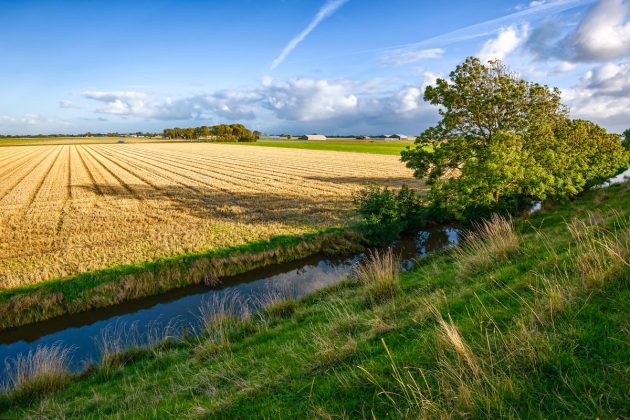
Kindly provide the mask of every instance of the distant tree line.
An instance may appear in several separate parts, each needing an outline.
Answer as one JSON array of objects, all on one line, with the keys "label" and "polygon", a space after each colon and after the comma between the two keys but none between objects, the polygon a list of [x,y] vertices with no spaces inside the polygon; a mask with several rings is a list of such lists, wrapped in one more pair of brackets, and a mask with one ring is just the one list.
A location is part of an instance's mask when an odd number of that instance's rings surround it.
[{"label": "distant tree line", "polygon": [[0,138],[53,138],[66,137],[73,138],[96,137],[126,137],[130,136],[147,137],[156,137],[160,135],[157,133],[145,132],[123,133],[115,132],[103,133],[99,133],[85,132],[87,133],[75,134],[64,134],[60,133],[52,134],[26,134],[8,135],[4,135],[0,134]]},{"label": "distant tree line", "polygon": [[168,128],[163,131],[163,137],[170,139],[181,139],[196,140],[201,139],[220,142],[255,142],[260,137],[260,133],[256,131],[251,131],[242,124],[220,124],[213,126],[203,126],[187,128]]}]

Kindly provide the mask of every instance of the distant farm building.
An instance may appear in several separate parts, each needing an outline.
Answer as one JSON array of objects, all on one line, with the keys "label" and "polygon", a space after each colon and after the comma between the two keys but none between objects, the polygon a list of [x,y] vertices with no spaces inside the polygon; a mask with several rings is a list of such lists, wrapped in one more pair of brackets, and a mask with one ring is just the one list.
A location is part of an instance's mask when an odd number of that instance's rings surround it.
[{"label": "distant farm building", "polygon": [[394,139],[404,140],[408,139],[408,136],[403,134],[394,134],[386,136],[387,138]]},{"label": "distant farm building", "polygon": [[327,137],[323,135],[311,134],[309,135],[304,135],[299,138],[301,140],[326,140],[327,138]]}]

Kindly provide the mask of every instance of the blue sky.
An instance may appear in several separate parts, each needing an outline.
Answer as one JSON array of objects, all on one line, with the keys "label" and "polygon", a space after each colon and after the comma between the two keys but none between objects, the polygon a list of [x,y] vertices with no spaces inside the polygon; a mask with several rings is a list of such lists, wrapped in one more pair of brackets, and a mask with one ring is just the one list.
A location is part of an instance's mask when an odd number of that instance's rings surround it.
[{"label": "blue sky", "polygon": [[630,0],[465,1],[369,0],[92,1],[0,1],[0,134],[102,131],[160,131],[165,127],[237,122],[267,132],[319,132],[333,134],[398,132],[415,135],[437,120],[437,110],[422,101],[422,90],[437,77],[443,77],[468,55],[477,55],[484,59],[501,58],[524,78],[560,87],[574,117],[589,118],[616,132],[630,127]]}]

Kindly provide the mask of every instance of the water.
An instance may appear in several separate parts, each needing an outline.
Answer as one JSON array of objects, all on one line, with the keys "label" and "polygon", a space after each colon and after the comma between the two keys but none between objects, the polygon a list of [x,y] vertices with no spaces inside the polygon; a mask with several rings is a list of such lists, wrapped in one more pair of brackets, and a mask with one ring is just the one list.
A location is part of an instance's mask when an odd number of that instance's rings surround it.
[{"label": "water", "polygon": [[543,206],[543,202],[541,201],[534,201],[529,208],[528,211],[529,215],[534,214],[542,210]]},{"label": "water", "polygon": [[[594,187],[595,188],[606,188],[614,185],[621,184],[629,180],[630,180],[630,168],[628,169],[603,183]],[[527,210],[530,215],[536,213],[540,211],[544,208],[545,203],[541,201],[533,201]]]},{"label": "water", "polygon": [[630,168],[612,178],[607,181],[598,187],[601,188],[605,188],[614,185],[623,183],[629,180],[630,178]]},{"label": "water", "polygon": [[[142,345],[164,336],[165,332],[180,336],[184,328],[195,330],[199,325],[199,307],[206,300],[237,294],[244,300],[254,301],[267,294],[289,293],[296,298],[304,297],[319,289],[336,284],[351,275],[364,253],[343,257],[314,256],[300,260],[259,269],[239,275],[222,279],[220,285],[211,287],[197,285],[174,290],[158,296],[144,298],[92,311],[58,317],[53,319],[0,332],[0,361],[5,361],[0,367],[0,385],[6,381],[5,363],[40,346],[49,346],[60,343],[64,346],[73,348],[70,369],[78,372],[88,364],[99,360],[101,353],[98,340],[104,335],[126,341],[126,345]],[[459,229],[452,227],[440,227],[436,226],[396,242],[392,245],[403,261],[403,267],[409,269],[414,258],[432,253],[455,245],[459,239]]]}]

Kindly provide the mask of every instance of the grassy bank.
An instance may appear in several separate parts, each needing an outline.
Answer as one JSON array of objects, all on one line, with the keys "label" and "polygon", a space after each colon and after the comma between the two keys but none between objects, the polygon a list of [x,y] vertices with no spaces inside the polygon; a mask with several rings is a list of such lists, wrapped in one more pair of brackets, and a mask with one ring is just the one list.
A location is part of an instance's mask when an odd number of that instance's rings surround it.
[{"label": "grassy bank", "polygon": [[404,141],[356,140],[349,140],[331,139],[324,141],[304,141],[282,140],[273,140],[263,139],[253,143],[231,143],[237,145],[267,147],[274,147],[309,150],[324,150],[361,153],[392,155],[399,156],[401,151],[413,144],[413,141]]},{"label": "grassy bank", "polygon": [[555,206],[522,220],[493,219],[459,249],[422,260],[412,272],[399,274],[387,256],[374,257],[356,279],[317,293],[299,302],[278,300],[258,315],[239,314],[232,303],[212,306],[203,336],[109,356],[104,363],[79,377],[55,379],[58,369],[31,379],[51,379],[35,389],[27,382],[3,399],[4,417],[78,417],[85,418],[130,417],[292,418],[299,417],[384,417],[392,414],[403,417],[515,417],[610,418],[630,416],[629,394],[630,390],[630,264],[630,184],[586,193],[574,202]]},{"label": "grassy bank", "polygon": [[322,252],[341,252],[355,250],[360,246],[360,238],[355,231],[341,228],[324,230],[310,234],[278,236],[268,240],[253,242],[240,246],[229,247],[152,261],[143,264],[127,265],[45,282],[25,287],[0,291],[0,330],[43,320],[61,315],[75,313],[116,304],[124,301],[162,293],[169,290],[193,284],[208,283],[219,277],[234,275],[264,266],[291,261]]}]

